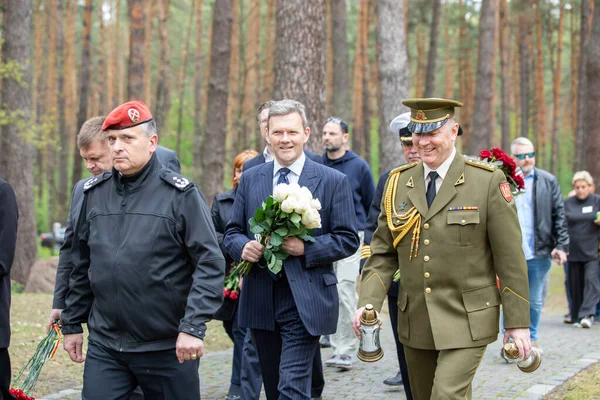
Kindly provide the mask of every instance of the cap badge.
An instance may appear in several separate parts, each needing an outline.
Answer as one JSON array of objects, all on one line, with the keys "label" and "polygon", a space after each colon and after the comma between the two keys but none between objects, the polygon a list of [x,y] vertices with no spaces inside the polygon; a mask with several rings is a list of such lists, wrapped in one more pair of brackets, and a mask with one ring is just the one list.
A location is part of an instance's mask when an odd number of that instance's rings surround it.
[{"label": "cap badge", "polygon": [[415,117],[418,120],[427,120],[427,118],[423,110],[418,110]]},{"label": "cap badge", "polygon": [[138,122],[140,118],[140,114],[138,110],[133,108],[130,108],[128,111],[128,115],[132,123],[134,123]]}]

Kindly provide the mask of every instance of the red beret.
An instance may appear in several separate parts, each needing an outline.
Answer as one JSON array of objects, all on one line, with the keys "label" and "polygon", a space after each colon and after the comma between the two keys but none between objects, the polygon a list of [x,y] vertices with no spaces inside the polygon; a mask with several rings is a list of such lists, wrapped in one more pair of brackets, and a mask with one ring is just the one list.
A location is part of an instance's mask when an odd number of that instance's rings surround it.
[{"label": "red beret", "polygon": [[102,132],[109,129],[118,130],[129,128],[148,122],[152,120],[152,116],[148,107],[146,104],[140,101],[129,101],[119,106],[110,112],[110,113],[106,118],[101,128]]}]

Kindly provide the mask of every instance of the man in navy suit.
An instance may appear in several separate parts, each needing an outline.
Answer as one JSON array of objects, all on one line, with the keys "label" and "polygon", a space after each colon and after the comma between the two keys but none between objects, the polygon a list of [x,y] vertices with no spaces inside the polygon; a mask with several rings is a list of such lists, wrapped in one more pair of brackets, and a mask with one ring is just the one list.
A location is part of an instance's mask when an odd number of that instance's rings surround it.
[{"label": "man in navy suit", "polygon": [[[273,160],[273,157],[268,140],[268,136],[267,121],[270,107],[276,102],[271,100],[260,105],[257,112],[257,121],[259,125],[259,129],[265,140],[265,147],[262,153],[244,163],[243,168],[243,172],[253,167]],[[306,150],[304,152],[307,157],[320,164],[324,163],[321,156]]]},{"label": "man in navy suit", "polygon": [[352,192],[346,175],[318,164],[307,158],[303,151],[303,144],[307,142],[310,134],[303,104],[293,100],[281,100],[270,107],[268,119],[268,139],[275,161],[248,170],[243,174],[237,191],[231,219],[223,242],[233,258],[258,263],[262,258],[264,248],[250,231],[248,221],[266,198],[272,194],[274,186],[281,183],[297,183],[308,188],[321,203],[321,228],[313,230],[314,242],[305,242],[297,238],[286,238],[282,247],[291,256],[284,261],[282,273],[276,276],[256,264],[245,278],[240,303],[240,325],[251,329],[259,357],[267,399],[310,399],[311,377],[313,358],[318,350],[319,335],[335,333],[337,324],[339,305],[333,262],[347,257],[355,252],[359,246]]}]

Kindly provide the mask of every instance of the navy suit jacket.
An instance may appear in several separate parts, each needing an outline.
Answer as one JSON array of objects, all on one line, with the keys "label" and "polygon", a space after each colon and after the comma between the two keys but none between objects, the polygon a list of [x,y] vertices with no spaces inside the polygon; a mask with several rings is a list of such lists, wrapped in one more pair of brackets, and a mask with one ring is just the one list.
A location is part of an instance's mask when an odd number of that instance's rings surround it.
[{"label": "navy suit jacket", "polygon": [[[244,172],[251,168],[261,164],[265,163],[264,153],[261,152],[260,154],[244,163],[242,169]],[[306,157],[319,164],[323,164],[322,156],[319,155],[306,150],[304,150]]]},{"label": "navy suit jacket", "polygon": [[[283,267],[301,319],[308,332],[314,336],[335,333],[339,310],[339,301],[336,285],[337,281],[332,264],[355,253],[360,244],[356,226],[353,198],[349,181],[345,175],[331,168],[318,164],[307,158],[298,182],[300,186],[306,186],[321,203],[322,207],[320,211],[322,228],[312,230],[315,242],[305,242],[305,255],[298,257],[291,256],[284,260]],[[248,241],[254,239],[248,221],[273,190],[273,173],[274,163],[265,163],[243,173],[237,190],[231,219],[228,223],[224,243],[230,254],[237,262],[241,259],[242,250]],[[245,277],[239,307],[239,322],[241,326],[254,329],[275,330],[275,323],[273,293],[273,279],[265,268],[254,265],[250,273]]]}]

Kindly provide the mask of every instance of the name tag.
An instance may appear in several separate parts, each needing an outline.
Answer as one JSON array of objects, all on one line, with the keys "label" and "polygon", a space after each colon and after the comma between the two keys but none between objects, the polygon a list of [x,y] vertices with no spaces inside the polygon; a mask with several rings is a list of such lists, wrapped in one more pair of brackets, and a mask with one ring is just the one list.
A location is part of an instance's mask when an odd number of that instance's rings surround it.
[{"label": "name tag", "polygon": [[587,207],[582,207],[582,214],[592,213],[593,211],[593,206],[585,206]]}]

